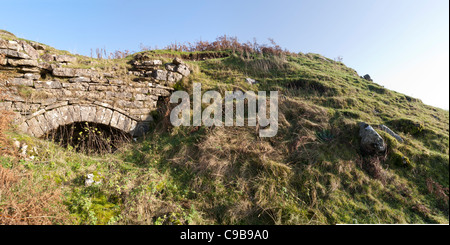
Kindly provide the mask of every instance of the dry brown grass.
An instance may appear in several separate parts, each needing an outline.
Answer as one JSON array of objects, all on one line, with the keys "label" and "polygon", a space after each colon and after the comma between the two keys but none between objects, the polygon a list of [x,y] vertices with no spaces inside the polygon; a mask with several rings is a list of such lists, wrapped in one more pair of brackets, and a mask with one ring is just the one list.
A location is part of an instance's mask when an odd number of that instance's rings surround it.
[{"label": "dry brown grass", "polygon": [[30,173],[19,166],[9,169],[4,168],[0,165],[0,224],[7,225],[46,225],[68,223],[70,217],[66,208],[62,203],[62,195],[61,190],[55,187],[54,183],[49,182],[41,183],[36,183],[36,181]]}]

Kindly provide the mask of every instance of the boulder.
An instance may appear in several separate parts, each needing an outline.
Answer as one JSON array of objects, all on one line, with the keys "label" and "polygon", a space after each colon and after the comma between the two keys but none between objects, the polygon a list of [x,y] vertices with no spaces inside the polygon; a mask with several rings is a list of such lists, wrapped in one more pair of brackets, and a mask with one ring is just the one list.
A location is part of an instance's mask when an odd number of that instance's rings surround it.
[{"label": "boulder", "polygon": [[376,154],[383,153],[386,149],[386,145],[382,137],[369,125],[363,122],[359,122],[360,131],[359,129],[359,135],[361,138],[360,146],[362,151],[368,154]]}]

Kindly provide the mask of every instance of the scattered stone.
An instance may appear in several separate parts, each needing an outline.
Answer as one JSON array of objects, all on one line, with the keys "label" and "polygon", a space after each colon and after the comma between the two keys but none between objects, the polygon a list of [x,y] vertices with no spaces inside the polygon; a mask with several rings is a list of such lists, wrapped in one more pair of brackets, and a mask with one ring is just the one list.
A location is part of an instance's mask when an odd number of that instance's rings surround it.
[{"label": "scattered stone", "polygon": [[362,151],[368,154],[378,154],[384,152],[386,149],[386,145],[382,137],[369,125],[363,122],[359,122],[360,131],[359,129],[359,135],[361,138],[361,142],[360,144]]},{"label": "scattered stone", "polygon": [[19,149],[21,145],[22,144],[18,141],[16,139],[13,143],[13,146],[17,149]]},{"label": "scattered stone", "polygon": [[252,85],[260,83],[254,79],[248,78],[245,79],[247,83],[251,84]]},{"label": "scattered stone", "polygon": [[95,182],[93,178],[94,178],[94,175],[92,174],[87,174],[86,177],[85,182],[85,186],[88,187],[90,186]]},{"label": "scattered stone", "polygon": [[384,125],[379,125],[379,128],[384,131],[391,135],[393,137],[398,141],[402,143],[405,141],[397,134],[391,130],[391,129]]},{"label": "scattered stone", "polygon": [[28,148],[28,144],[27,146],[24,142],[21,146],[20,151],[20,155],[24,157],[26,157],[27,150]]}]

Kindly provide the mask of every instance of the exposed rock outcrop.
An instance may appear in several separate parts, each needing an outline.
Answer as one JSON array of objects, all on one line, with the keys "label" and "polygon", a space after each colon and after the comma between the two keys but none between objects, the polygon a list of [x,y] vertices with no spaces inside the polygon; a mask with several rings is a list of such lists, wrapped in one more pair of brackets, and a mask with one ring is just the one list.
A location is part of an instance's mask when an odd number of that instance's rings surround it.
[{"label": "exposed rock outcrop", "polygon": [[360,143],[361,149],[364,153],[371,154],[376,154],[383,153],[386,149],[386,145],[383,139],[373,128],[373,127],[363,122],[360,122],[359,125],[360,128],[359,133],[360,138],[361,136],[361,141]]}]

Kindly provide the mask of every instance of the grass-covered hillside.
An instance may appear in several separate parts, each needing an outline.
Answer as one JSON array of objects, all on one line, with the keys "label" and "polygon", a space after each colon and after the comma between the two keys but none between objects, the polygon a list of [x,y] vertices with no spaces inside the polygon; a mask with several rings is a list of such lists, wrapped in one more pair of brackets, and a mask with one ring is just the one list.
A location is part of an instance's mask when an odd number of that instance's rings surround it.
[{"label": "grass-covered hillside", "polygon": [[[15,125],[8,123],[6,113],[0,115],[0,224],[308,224],[367,223],[449,223],[449,112],[424,104],[419,100],[385,88],[376,83],[362,78],[352,69],[343,64],[317,54],[292,53],[281,50],[278,46],[224,45],[212,44],[201,47],[173,47],[169,50],[152,50],[140,52],[165,62],[180,56],[192,70],[192,74],[174,85],[174,89],[187,91],[192,95],[192,83],[202,82],[202,91],[217,90],[223,95],[226,90],[279,91],[279,129],[276,137],[260,138],[256,127],[172,127],[169,121],[169,108],[175,106],[161,101],[150,131],[143,137],[125,144],[113,153],[87,155],[76,151],[71,146],[63,147],[53,142],[19,133]],[[377,155],[368,155],[360,151],[359,122],[365,122],[373,126],[387,143],[387,151]],[[78,62],[69,65],[73,67],[95,66],[99,70],[122,72],[124,77],[136,53],[120,59],[96,59],[77,55]],[[400,142],[376,126],[383,123],[405,140]],[[25,158],[14,144],[15,140],[29,145]],[[86,174],[93,174],[98,184],[85,187]],[[0,70],[0,79],[7,79],[11,71]],[[256,79],[258,84],[249,84],[244,78]],[[63,52],[47,47],[52,52]]]}]

